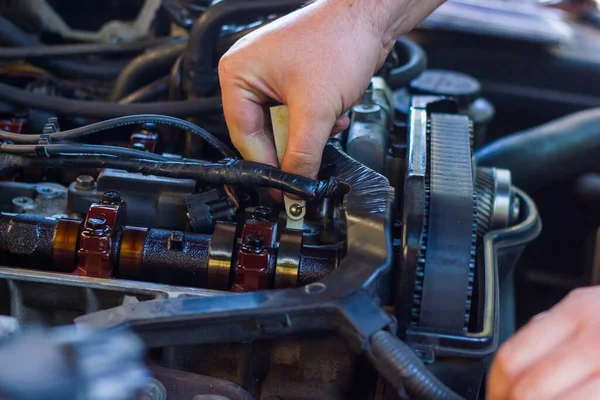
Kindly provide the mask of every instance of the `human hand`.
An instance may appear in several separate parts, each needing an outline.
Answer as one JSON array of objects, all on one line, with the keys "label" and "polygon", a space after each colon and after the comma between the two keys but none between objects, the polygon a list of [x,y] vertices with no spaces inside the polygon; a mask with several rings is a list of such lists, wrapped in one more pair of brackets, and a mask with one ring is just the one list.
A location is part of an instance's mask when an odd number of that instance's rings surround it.
[{"label": "human hand", "polygon": [[495,359],[488,379],[487,400],[587,400],[600,398],[600,287],[574,290],[560,303],[547,312],[537,316],[501,347]]},{"label": "human hand", "polygon": [[340,132],[348,126],[350,120],[343,114],[361,95],[367,87],[373,74],[384,61],[398,35],[409,30],[443,1],[437,0],[318,0],[310,5],[277,20],[241,39],[224,55],[219,64],[219,74],[222,92],[224,112],[233,143],[246,159],[279,166],[264,106],[273,100],[289,107],[290,125],[288,145],[281,166],[283,170],[315,178],[319,169],[322,152],[330,134]]}]

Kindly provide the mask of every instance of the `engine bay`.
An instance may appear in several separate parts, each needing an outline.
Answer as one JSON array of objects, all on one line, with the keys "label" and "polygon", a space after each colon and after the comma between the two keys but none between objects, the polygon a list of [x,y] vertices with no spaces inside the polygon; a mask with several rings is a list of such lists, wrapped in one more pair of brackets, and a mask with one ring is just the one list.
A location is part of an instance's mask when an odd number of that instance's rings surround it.
[{"label": "engine bay", "polygon": [[[545,267],[549,243],[561,254],[576,249],[595,259],[596,248],[561,241],[570,220],[589,217],[588,211],[571,209],[558,217],[552,210],[568,207],[575,191],[590,204],[600,191],[591,153],[599,144],[598,79],[583,90],[568,83],[571,75],[600,72],[600,59],[576,56],[572,36],[589,38],[583,45],[593,47],[600,27],[565,17],[554,9],[546,20],[535,12],[505,12],[503,18],[528,18],[555,28],[554,35],[505,31],[446,26],[443,17],[471,7],[493,14],[501,5],[484,6],[486,2],[450,1],[411,35],[402,37],[359,101],[348,110],[349,128],[328,140],[317,180],[242,159],[230,140],[222,112],[216,66],[221,55],[241,37],[303,4],[292,0],[255,1],[138,1],[119,6],[90,1],[79,18],[57,1],[29,0],[20,2],[0,1],[0,254],[0,397],[10,399],[150,399],[154,400],[433,399],[483,399],[486,370],[499,345],[538,310],[539,293],[557,285],[556,297],[564,296],[565,267]],[[491,65],[509,52],[522,70],[537,66],[530,53],[545,54],[544,74],[529,80]],[[567,288],[594,283],[596,263],[580,267],[588,275]],[[282,106],[271,107],[272,130],[281,129]],[[597,224],[591,220],[577,237],[595,235]],[[543,78],[552,81],[545,91],[532,87]],[[284,202],[273,199],[273,190],[283,193]],[[561,199],[548,195],[571,188]],[[489,58],[476,63],[481,51],[489,52]]]}]

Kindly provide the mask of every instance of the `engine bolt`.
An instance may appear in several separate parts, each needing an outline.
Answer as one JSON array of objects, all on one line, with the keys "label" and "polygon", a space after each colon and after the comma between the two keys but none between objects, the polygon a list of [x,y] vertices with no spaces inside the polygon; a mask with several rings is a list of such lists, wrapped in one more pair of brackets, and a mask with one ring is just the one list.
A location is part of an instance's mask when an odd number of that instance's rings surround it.
[{"label": "engine bolt", "polygon": [[262,236],[251,234],[250,234],[246,236],[245,241],[245,245],[248,249],[252,251],[259,252],[263,250],[264,248],[264,239]]},{"label": "engine bolt", "polygon": [[264,206],[257,206],[254,210],[253,215],[255,219],[266,221],[270,220],[271,214],[272,214],[272,210],[268,207]]},{"label": "engine bolt", "polygon": [[157,124],[153,122],[147,122],[142,125],[142,129],[147,131],[149,132],[153,132],[157,131]]},{"label": "engine bolt", "polygon": [[140,142],[137,142],[133,144],[132,148],[141,151],[148,151],[144,143]]},{"label": "engine bolt", "polygon": [[99,231],[104,229],[106,226],[106,220],[102,218],[89,218],[86,223],[86,228]]},{"label": "engine bolt", "polygon": [[101,201],[102,204],[106,204],[117,205],[121,203],[122,201],[121,197],[119,192],[115,191],[109,191],[104,194]]},{"label": "engine bolt", "polygon": [[96,183],[93,177],[89,175],[82,175],[77,177],[75,185],[75,188],[79,190],[91,190],[95,188],[96,184]]},{"label": "engine bolt", "polygon": [[295,203],[290,206],[289,211],[290,215],[297,217],[301,216],[303,211],[303,206],[297,203]]}]

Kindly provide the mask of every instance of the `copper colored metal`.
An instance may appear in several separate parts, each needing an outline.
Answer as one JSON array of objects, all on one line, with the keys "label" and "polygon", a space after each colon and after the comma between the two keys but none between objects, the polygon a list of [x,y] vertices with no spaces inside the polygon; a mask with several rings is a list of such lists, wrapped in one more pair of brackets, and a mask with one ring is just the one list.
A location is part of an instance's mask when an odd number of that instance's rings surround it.
[{"label": "copper colored metal", "polygon": [[77,266],[77,248],[80,232],[82,225],[82,221],[78,220],[64,219],[58,220],[56,231],[53,250],[53,263],[56,271],[61,272],[73,272]]},{"label": "copper colored metal", "polygon": [[22,128],[23,124],[22,122],[11,120],[0,120],[0,130],[13,133],[21,133]]},{"label": "copper colored metal", "polygon": [[109,200],[104,199],[100,204],[95,203],[90,206],[80,237],[78,254],[79,258],[78,266],[74,273],[78,275],[102,278],[111,278],[116,258],[114,252],[118,251],[115,247],[115,240],[117,235],[121,228],[122,223],[126,220],[126,204],[120,200],[119,194],[110,192],[103,196]]},{"label": "copper colored metal", "polygon": [[130,140],[129,147],[132,148],[137,148],[142,146],[148,151],[153,153],[155,152],[158,139],[158,134],[149,132],[147,133],[135,133],[130,136]]},{"label": "copper colored metal", "polygon": [[296,287],[298,280],[300,260],[302,249],[302,231],[298,230],[291,230],[283,230],[280,236],[280,242],[278,250],[275,274],[275,288],[279,289]]},{"label": "copper colored metal", "polygon": [[273,249],[277,235],[277,223],[272,221],[255,219],[248,219],[244,226],[241,239],[242,245],[238,253],[235,277],[234,291],[241,292],[269,289],[270,285],[270,268]]},{"label": "copper colored metal", "polygon": [[144,227],[134,227],[126,226],[123,232],[120,249],[119,258],[119,277],[129,279],[140,279],[142,274],[142,260],[144,245],[149,229]]},{"label": "copper colored metal", "polygon": [[208,287],[216,289],[227,290],[231,288],[232,265],[236,238],[236,224],[225,222],[217,222],[211,240],[207,272]]}]

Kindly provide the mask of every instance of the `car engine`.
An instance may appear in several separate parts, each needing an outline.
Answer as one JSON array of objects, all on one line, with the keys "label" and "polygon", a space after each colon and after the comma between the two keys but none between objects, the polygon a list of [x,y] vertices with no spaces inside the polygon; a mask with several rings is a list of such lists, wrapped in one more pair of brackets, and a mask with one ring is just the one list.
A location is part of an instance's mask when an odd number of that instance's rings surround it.
[{"label": "car engine", "polygon": [[[589,38],[600,36],[597,26],[561,19],[567,12],[531,5],[530,13],[510,8],[513,2],[449,1],[409,37],[402,37],[358,103],[349,110],[350,127],[328,141],[318,179],[314,180],[241,159],[230,141],[221,108],[216,65],[221,55],[242,36],[301,6],[303,1],[179,0],[117,2],[89,1],[77,11],[51,0],[0,1],[0,236],[0,399],[292,400],[309,399],[477,399],[483,396],[486,371],[497,348],[528,315],[522,310],[533,283],[519,274],[523,250],[541,234],[545,191],[573,183],[588,201],[600,192],[590,153],[599,145],[600,97],[581,93],[563,80],[563,92],[531,88],[505,74],[493,75],[493,59],[476,62],[479,44],[495,58],[509,45],[523,70],[530,52],[544,53],[556,70],[599,74],[600,61],[586,59],[584,66],[572,62],[572,35]],[[444,15],[501,15],[507,28],[445,25]],[[285,132],[286,106],[275,106],[270,109],[274,133]],[[525,251],[525,260],[539,270],[543,264],[534,244]],[[508,29],[523,18],[530,18],[532,32]],[[458,43],[457,56],[446,56],[449,35]],[[274,188],[285,194],[285,202],[274,201],[268,192]],[[550,235],[565,232],[551,222]]]}]

